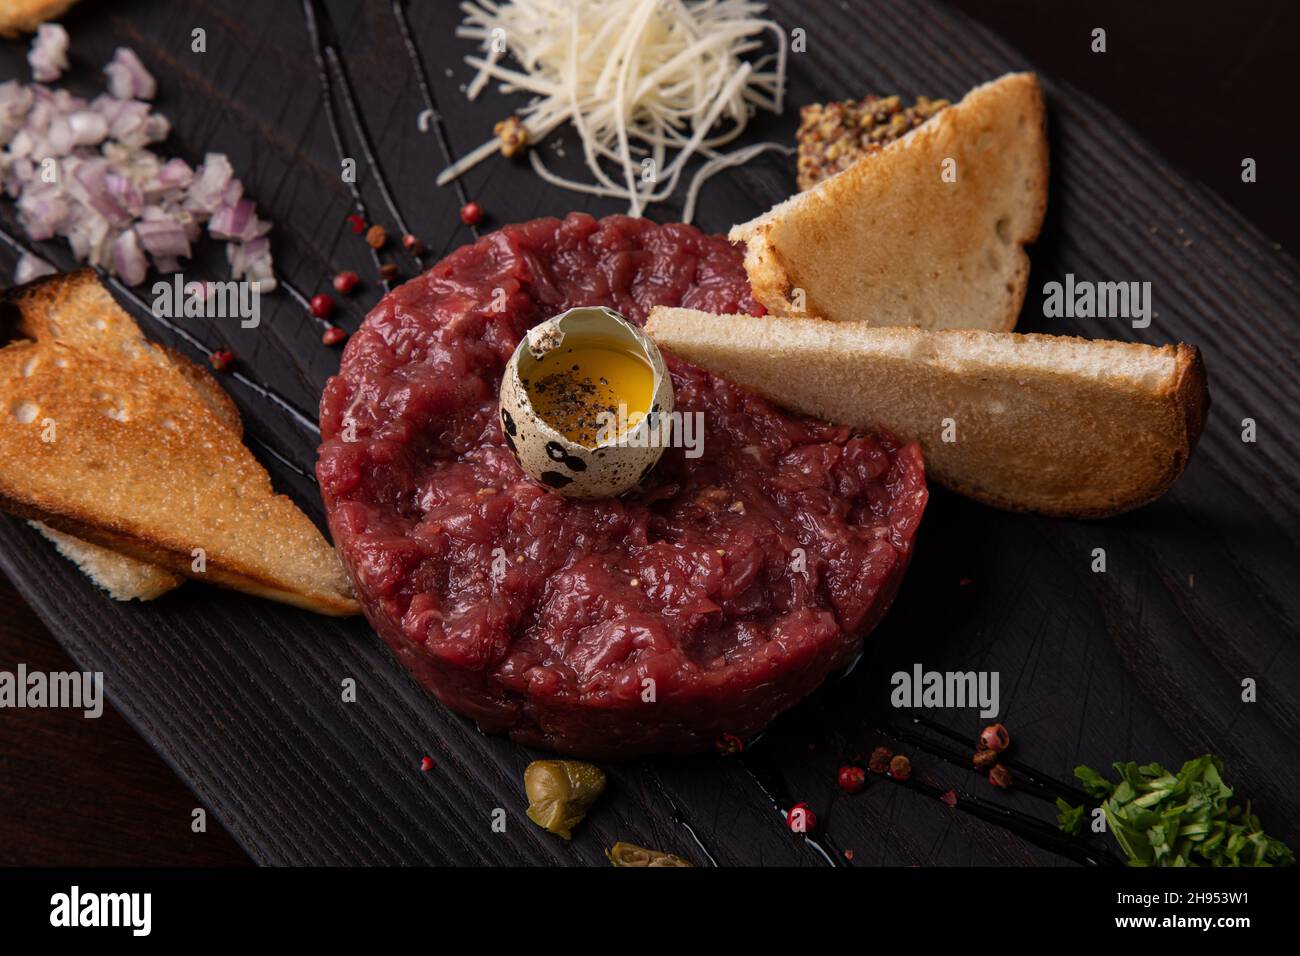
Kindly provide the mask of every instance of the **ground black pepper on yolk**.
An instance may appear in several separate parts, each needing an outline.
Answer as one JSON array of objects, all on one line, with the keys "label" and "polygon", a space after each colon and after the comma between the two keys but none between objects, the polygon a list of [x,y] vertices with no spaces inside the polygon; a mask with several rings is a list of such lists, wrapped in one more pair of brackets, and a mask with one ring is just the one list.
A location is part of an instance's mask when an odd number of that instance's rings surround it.
[{"label": "ground black pepper on yolk", "polygon": [[574,214],[505,227],[467,246],[384,297],[353,336],[322,398],[318,476],[331,530],[370,623],[421,683],[455,711],[526,744],[590,758],[698,750],[754,734],[852,660],[891,602],[907,565],[927,495],[920,451],[884,432],[866,433],[789,414],[699,368],[666,353],[677,411],[703,419],[703,455],[694,459],[671,447],[636,489],[616,498],[577,500],[552,493],[522,473],[503,437],[496,397],[504,367],[527,328],[572,307],[606,305],[639,325],[654,304],[758,315],[736,246],[688,226]]},{"label": "ground black pepper on yolk", "polygon": [[595,447],[602,437],[617,437],[617,431],[609,428],[607,422],[624,422],[630,431],[647,412],[654,394],[654,371],[644,359],[612,343],[591,342],[573,346],[561,346],[546,354],[523,382],[534,412],[569,440],[587,447]]}]

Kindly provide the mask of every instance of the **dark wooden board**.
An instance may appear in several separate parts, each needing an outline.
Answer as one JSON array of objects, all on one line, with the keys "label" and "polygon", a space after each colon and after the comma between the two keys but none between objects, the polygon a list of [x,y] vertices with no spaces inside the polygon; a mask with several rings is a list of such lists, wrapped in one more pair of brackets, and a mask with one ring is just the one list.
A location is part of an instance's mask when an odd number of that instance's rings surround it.
[{"label": "dark wooden board", "polygon": [[[992,511],[936,489],[902,593],[856,669],[780,719],[743,758],[657,758],[610,766],[611,789],[571,844],[544,835],[524,818],[519,775],[534,753],[477,731],[423,694],[360,620],[337,622],[195,584],[143,607],[112,604],[22,523],[0,519],[0,563],[80,665],[105,672],[108,696],[258,861],[267,864],[601,864],[603,848],[620,839],[678,851],[704,864],[823,865],[853,849],[853,864],[1059,864],[1063,859],[934,802],[880,781],[852,799],[835,788],[835,768],[878,741],[873,729],[895,669],[996,670],[1019,759],[1064,779],[1080,760],[1101,767],[1118,758],[1176,764],[1209,749],[1279,837],[1300,843],[1300,676],[1298,550],[1296,264],[1204,189],[1182,178],[1120,121],[1069,87],[1044,77],[1051,117],[1052,179],[1047,226],[1036,248],[1022,329],[1199,345],[1209,366],[1214,400],[1205,434],[1187,472],[1167,497],[1135,514],[1103,522],[1068,522]],[[343,222],[354,206],[340,170],[303,9],[292,3],[141,2],[81,5],[65,19],[73,38],[72,88],[88,92],[115,45],[132,45],[160,80],[159,106],[174,122],[168,149],[195,162],[208,150],[226,151],[260,209],[273,220],[277,267],[299,290],[319,291],[339,267],[374,275],[368,252]],[[455,4],[413,3],[408,15],[441,122],[423,134],[416,125],[426,99],[387,2],[325,3],[318,22],[357,88],[357,106],[400,212],[437,258],[473,236],[457,219],[461,191],[432,185],[444,162],[439,135],[458,156],[485,139],[510,102],[493,93],[471,107],[461,94],[469,43],[454,39]],[[790,58],[790,108],[781,119],[759,118],[751,137],[790,139],[800,103],[876,91],[949,96],[1029,61],[963,17],[937,5],[889,0],[872,4],[774,3],[781,23],[808,31],[809,51]],[[196,321],[183,340],[136,311],[148,333],[187,352],[231,344],[248,376],[309,415],[337,359],[290,296],[271,298],[259,330]],[[311,469],[316,435],[248,384],[230,383],[255,449],[283,490],[321,520]],[[1151,281],[1158,315],[1147,330],[1116,320],[1044,320],[1041,285],[1068,272],[1090,279]],[[616,204],[543,188],[526,168],[492,160],[466,175],[463,189],[486,206],[495,224],[583,209],[599,214],[621,211]],[[770,155],[709,183],[696,222],[720,232],[793,190],[791,162]],[[392,229],[393,219],[342,102],[337,115],[348,153],[359,158],[363,203]],[[811,803],[822,821],[819,846],[788,833],[780,810],[795,799]],[[919,777],[989,795],[979,778],[918,757]],[[20,44],[0,43],[0,76],[27,75]],[[379,294],[373,285],[346,307],[342,322],[352,329]],[[984,722],[969,710],[940,718],[972,737]],[[214,251],[189,270],[220,279],[225,265]],[[62,267],[73,264],[62,247],[44,242],[39,250]],[[207,29],[208,53],[189,53],[193,27]],[[360,701],[341,703],[340,681],[356,678]],[[1107,549],[1108,572],[1090,572],[1092,548]],[[1258,680],[1259,702],[1242,704],[1240,682]],[[1239,440],[1244,417],[1257,419],[1259,442]],[[491,813],[506,809],[507,833],[492,833]],[[161,836],[189,825],[181,819],[157,821]],[[13,204],[3,204],[0,221],[15,233]],[[1009,805],[1033,808],[1025,794],[1009,794]],[[670,205],[651,210],[663,222],[679,211]],[[418,769],[426,753],[439,762],[429,774]],[[413,261],[388,250],[408,275]]]},{"label": "dark wooden board", "polygon": [[[5,710],[0,723],[0,868],[171,865],[250,866],[248,857],[215,820],[200,834],[179,825],[200,802],[115,709],[107,705],[99,719],[86,719],[80,710],[56,708]],[[77,667],[8,579],[0,574],[0,668],[10,670],[20,661],[32,672],[67,672]]]}]

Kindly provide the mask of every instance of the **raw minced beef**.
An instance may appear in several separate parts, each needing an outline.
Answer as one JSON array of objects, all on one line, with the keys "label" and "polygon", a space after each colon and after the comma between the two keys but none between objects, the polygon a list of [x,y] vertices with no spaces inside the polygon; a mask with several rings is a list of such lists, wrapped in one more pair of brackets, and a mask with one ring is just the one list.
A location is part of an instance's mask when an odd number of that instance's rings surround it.
[{"label": "raw minced beef", "polygon": [[691,307],[719,313],[757,312],[737,248],[688,226],[575,214],[507,227],[467,246],[383,298],[353,337],[322,399],[319,478],[333,534],[370,622],[419,681],[451,708],[523,743],[593,757],[707,749],[725,734],[750,736],[850,661],[892,600],[908,562],[927,494],[920,451],[884,433],[869,434],[788,414],[699,367],[667,355],[678,411],[704,413],[703,456],[694,460],[671,448],[640,487],[618,498],[581,502],[548,491],[524,475],[503,441],[496,395],[504,365],[527,328],[572,306],[604,304],[640,324],[654,305]]}]

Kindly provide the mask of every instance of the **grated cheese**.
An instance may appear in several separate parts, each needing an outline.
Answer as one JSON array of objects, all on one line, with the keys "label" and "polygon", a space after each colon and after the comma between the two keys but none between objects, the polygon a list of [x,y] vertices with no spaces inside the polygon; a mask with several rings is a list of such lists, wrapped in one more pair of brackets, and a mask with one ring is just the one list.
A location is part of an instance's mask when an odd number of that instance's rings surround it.
[{"label": "grated cheese", "polygon": [[[783,109],[786,63],[786,36],[776,22],[762,17],[765,5],[751,0],[471,0],[462,4],[465,18],[455,35],[479,41],[485,55],[465,58],[478,71],[465,93],[473,101],[492,80],[503,93],[528,93],[533,98],[517,112],[534,145],[568,121],[577,130],[591,182],[579,182],[550,172],[536,151],[529,150],[532,167],[544,181],[563,188],[628,201],[628,215],[639,216],[647,206],[672,196],[689,161],[698,154],[706,159],[689,183],[683,221],[690,222],[700,186],[713,173],[781,145],[763,142],[724,154],[716,150],[739,137],[757,108],[779,113]],[[494,137],[441,172],[436,183],[443,186],[499,150]],[[775,37],[776,52],[749,63],[741,57],[763,47],[763,34]],[[501,64],[507,50],[519,69]]]}]

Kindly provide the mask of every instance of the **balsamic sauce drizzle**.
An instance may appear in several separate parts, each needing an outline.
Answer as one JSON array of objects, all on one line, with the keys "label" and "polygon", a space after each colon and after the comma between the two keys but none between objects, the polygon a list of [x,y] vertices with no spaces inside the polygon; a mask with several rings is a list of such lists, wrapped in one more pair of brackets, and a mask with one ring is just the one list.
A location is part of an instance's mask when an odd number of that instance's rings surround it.
[{"label": "balsamic sauce drizzle", "polygon": [[[441,112],[438,108],[424,61],[414,40],[406,14],[406,0],[392,0],[392,11],[405,48],[412,63],[420,92],[426,108],[431,115],[433,129],[445,162],[449,165],[455,161]],[[469,202],[469,196],[462,179],[458,177],[453,183],[462,206]],[[471,232],[476,240],[481,236],[477,225],[469,225]]]},{"label": "balsamic sauce drizzle", "polygon": [[[957,788],[945,790],[915,779],[897,780],[887,775],[885,779],[898,786],[909,789],[1000,827],[1034,845],[1087,866],[1119,866],[1123,863],[1112,851],[1097,848],[1089,840],[1062,832],[1058,826],[1034,816],[973,795]],[[1050,802],[1058,795],[1077,803],[1095,802],[1085,793],[1022,764],[1004,760],[1006,764],[1016,770],[1015,786],[1029,795]],[[961,753],[888,721],[882,721],[876,730],[879,734],[917,748],[965,770],[972,770],[969,754]],[[914,724],[925,727],[951,740],[970,744],[967,738],[924,716],[913,714],[909,716]],[[945,798],[950,792],[956,800],[951,804]]]},{"label": "balsamic sauce drizzle", "polygon": [[[769,801],[781,820],[782,829],[789,831],[788,816],[788,808],[793,808],[797,801],[791,796],[780,773],[767,758],[765,751],[754,749],[754,740],[738,754],[738,759],[763,796]],[[824,835],[820,839],[807,832],[801,834],[806,846],[821,857],[826,864],[833,867],[843,867],[842,858]]]},{"label": "balsamic sauce drizzle", "polygon": [[[376,185],[389,212],[404,237],[411,232],[394,198],[381,165],[375,154],[370,134],[355,100],[353,87],[343,61],[333,46],[326,46],[323,52],[333,76],[340,81],[338,86],[348,117],[369,169],[373,171]],[[419,264],[423,265],[421,254],[413,254]]]},{"label": "balsamic sauce drizzle", "polygon": [[[1003,756],[999,761],[1015,773],[1015,780],[1018,787],[1024,782],[1031,782],[1036,789],[1045,793],[1034,794],[1051,801],[1060,796],[1072,803],[1087,803],[1093,799],[1081,789],[1046,775],[1020,762]],[[908,713],[908,717],[913,723],[970,748],[970,739],[920,713]],[[959,762],[963,765],[969,762],[965,753],[959,756]],[[926,746],[929,742],[917,745]]]},{"label": "balsamic sauce drizzle", "polygon": [[[952,807],[999,827],[1030,843],[1086,866],[1121,866],[1121,861],[1108,851],[1094,849],[1090,844],[1064,833],[1055,825],[1021,812],[974,796],[954,787],[951,791],[956,801]],[[899,781],[888,777],[894,784],[947,804],[945,797],[950,791],[913,779]]]},{"label": "balsamic sauce drizzle", "polygon": [[[318,0],[304,0],[302,4],[308,32],[317,66],[318,77],[322,92],[322,100],[331,136],[341,162],[348,157],[348,151],[343,139],[333,94],[334,82],[326,54],[327,46],[323,38],[318,21]],[[354,180],[346,183],[351,194],[355,213],[365,222],[369,222],[369,210],[357,184]],[[376,249],[370,248],[370,253],[376,272],[379,273],[382,262]],[[391,283],[381,277],[381,283],[387,292],[391,287]],[[342,85],[348,85],[347,76],[341,78]]]},{"label": "balsamic sauce drizzle", "polygon": [[276,276],[278,287],[284,289],[295,302],[303,308],[304,312],[310,313],[310,302],[307,296],[302,292],[287,279],[281,276]]},{"label": "balsamic sauce drizzle", "polygon": [[[338,48],[337,34],[319,0],[303,0],[303,9],[316,63],[329,130],[340,161],[351,158],[344,139],[335,97],[337,91],[368,170],[372,175],[389,213],[404,237],[411,232],[396,202],[373,146],[372,140],[356,101],[355,91]],[[356,179],[346,183],[351,194],[355,212],[366,224],[371,222],[369,210]],[[371,257],[378,274],[383,263],[376,249],[370,248]],[[408,250],[422,271],[424,267],[424,253]],[[389,292],[394,284],[380,275],[384,290]]]},{"label": "balsamic sauce drizzle", "polygon": [[274,446],[255,435],[246,434],[247,438],[256,443],[260,448],[283,466],[311,483],[316,484],[317,480],[313,471],[292,461],[278,450]]},{"label": "balsamic sauce drizzle", "polygon": [[661,796],[668,805],[670,814],[675,824],[681,827],[707,861],[708,865],[716,868],[719,864],[687,819],[668,789],[663,783],[652,767],[643,767],[644,774],[653,784]]},{"label": "balsamic sauce drizzle", "polygon": [[[973,770],[969,741],[965,751],[954,749],[940,742],[933,741],[924,736],[892,723],[887,723],[882,731],[889,736],[907,745],[916,747],[953,765],[968,770]],[[1036,777],[1016,773],[1013,778],[1016,789],[1037,798],[1052,802],[1057,794],[1046,786]],[[999,762],[1009,763],[999,757]]]}]

